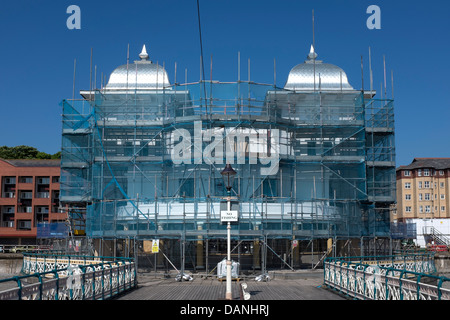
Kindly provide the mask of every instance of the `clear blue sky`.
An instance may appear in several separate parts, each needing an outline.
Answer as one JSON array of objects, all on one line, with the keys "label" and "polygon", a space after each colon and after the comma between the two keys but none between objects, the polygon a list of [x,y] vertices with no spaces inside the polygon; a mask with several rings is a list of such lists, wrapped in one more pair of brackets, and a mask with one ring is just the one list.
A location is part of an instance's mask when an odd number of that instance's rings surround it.
[{"label": "clear blue sky", "polygon": [[[318,58],[341,67],[346,71],[351,84],[356,88],[361,89],[361,74],[360,61],[363,54],[365,69],[365,88],[369,87],[368,48],[371,47],[375,89],[379,90],[383,77],[383,55],[385,55],[388,77],[388,97],[391,96],[390,71],[394,71],[397,166],[409,164],[414,157],[450,157],[450,1],[442,0],[417,1],[353,0],[338,1],[332,0],[313,1],[287,0],[270,1],[228,0],[200,0],[200,7],[205,63],[207,67],[213,55],[213,79],[224,81],[237,81],[237,52],[241,55],[241,73],[244,80],[247,73],[247,60],[251,59],[251,76],[254,81],[273,84],[273,62],[276,58],[277,85],[283,87],[291,68],[304,61],[312,42],[312,10],[315,10],[315,41]],[[184,79],[184,69],[188,69],[188,81],[198,81],[200,51],[196,0],[133,1],[35,0],[19,0],[2,3],[0,10],[1,49],[0,54],[0,146],[30,145],[50,154],[61,150],[61,100],[72,97],[74,59],[77,59],[76,91],[89,88],[91,47],[93,51],[93,64],[97,66],[97,75],[109,75],[118,65],[126,63],[127,48],[130,44],[130,61],[137,59],[142,46],[146,44],[151,59],[165,65],[171,81],[174,77],[175,61],[177,65],[178,80]],[[367,7],[373,4],[381,8],[381,30],[370,30],[366,27]],[[73,3],[81,8],[81,30],[69,30],[65,23],[70,16],[65,10]]]}]

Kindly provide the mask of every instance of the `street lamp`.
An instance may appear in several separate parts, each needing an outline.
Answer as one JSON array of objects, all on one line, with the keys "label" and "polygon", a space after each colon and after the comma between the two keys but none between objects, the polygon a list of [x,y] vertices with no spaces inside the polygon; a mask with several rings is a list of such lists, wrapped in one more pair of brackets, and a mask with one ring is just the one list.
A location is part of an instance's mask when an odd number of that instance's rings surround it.
[{"label": "street lamp", "polygon": [[[231,245],[230,241],[231,233],[231,229],[230,221],[227,222],[227,250],[226,273],[226,300],[232,300],[231,285],[231,253],[230,249]],[[227,211],[231,213],[231,191],[233,184],[234,179],[236,175],[236,171],[232,168],[230,164],[227,164],[221,174],[224,180],[225,186],[227,190]]]},{"label": "street lamp", "polygon": [[231,194],[231,191],[234,179],[237,173],[236,172],[231,166],[230,164],[226,164],[225,168],[224,169],[221,173],[222,177],[223,177],[224,181],[227,191],[228,196],[232,195]]}]

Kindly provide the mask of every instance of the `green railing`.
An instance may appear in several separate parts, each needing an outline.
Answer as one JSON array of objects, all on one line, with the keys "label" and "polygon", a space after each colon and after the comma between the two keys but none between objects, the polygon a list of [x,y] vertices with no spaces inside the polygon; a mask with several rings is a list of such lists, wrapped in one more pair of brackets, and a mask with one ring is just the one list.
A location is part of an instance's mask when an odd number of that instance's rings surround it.
[{"label": "green railing", "polygon": [[64,255],[53,255],[24,253],[24,258],[21,276],[0,280],[0,288],[4,288],[0,293],[0,300],[102,300],[111,298],[136,287],[137,283],[135,264],[133,259],[129,258],[95,257]]},{"label": "green railing", "polygon": [[376,257],[350,257],[326,258],[324,265],[324,284],[330,288],[355,299],[368,300],[450,300],[450,279],[445,277],[437,276],[434,261],[434,252],[425,254],[407,255]]}]

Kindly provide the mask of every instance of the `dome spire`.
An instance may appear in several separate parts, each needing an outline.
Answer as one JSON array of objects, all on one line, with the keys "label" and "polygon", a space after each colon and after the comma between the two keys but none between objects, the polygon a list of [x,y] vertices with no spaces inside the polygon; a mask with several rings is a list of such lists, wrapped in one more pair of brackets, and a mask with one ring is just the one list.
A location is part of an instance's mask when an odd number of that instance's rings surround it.
[{"label": "dome spire", "polygon": [[307,57],[310,60],[316,59],[318,55],[316,54],[315,49],[313,45],[311,45],[310,52]]},{"label": "dome spire", "polygon": [[139,56],[141,59],[142,60],[148,60],[149,56],[146,50],[146,47],[144,43],[141,53],[140,52]]}]

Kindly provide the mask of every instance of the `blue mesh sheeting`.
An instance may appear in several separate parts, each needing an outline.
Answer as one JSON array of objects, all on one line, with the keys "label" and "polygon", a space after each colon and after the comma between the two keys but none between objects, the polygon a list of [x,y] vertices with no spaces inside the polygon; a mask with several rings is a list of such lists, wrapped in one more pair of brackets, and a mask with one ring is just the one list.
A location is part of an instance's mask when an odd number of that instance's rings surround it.
[{"label": "blue mesh sheeting", "polygon": [[233,83],[201,82],[145,92],[112,93],[98,91],[93,101],[73,106],[68,102],[64,102],[61,195],[62,201],[68,204],[83,201],[88,202],[87,235],[120,237],[190,230],[201,233],[204,229],[221,235],[225,228],[220,223],[220,202],[227,193],[220,173],[229,161],[237,173],[231,195],[239,200],[240,225],[233,227],[243,235],[269,232],[275,236],[289,238],[293,235],[311,237],[389,235],[389,205],[395,201],[395,157],[392,101],[363,101],[361,92],[293,92],[266,85],[244,82]]}]

